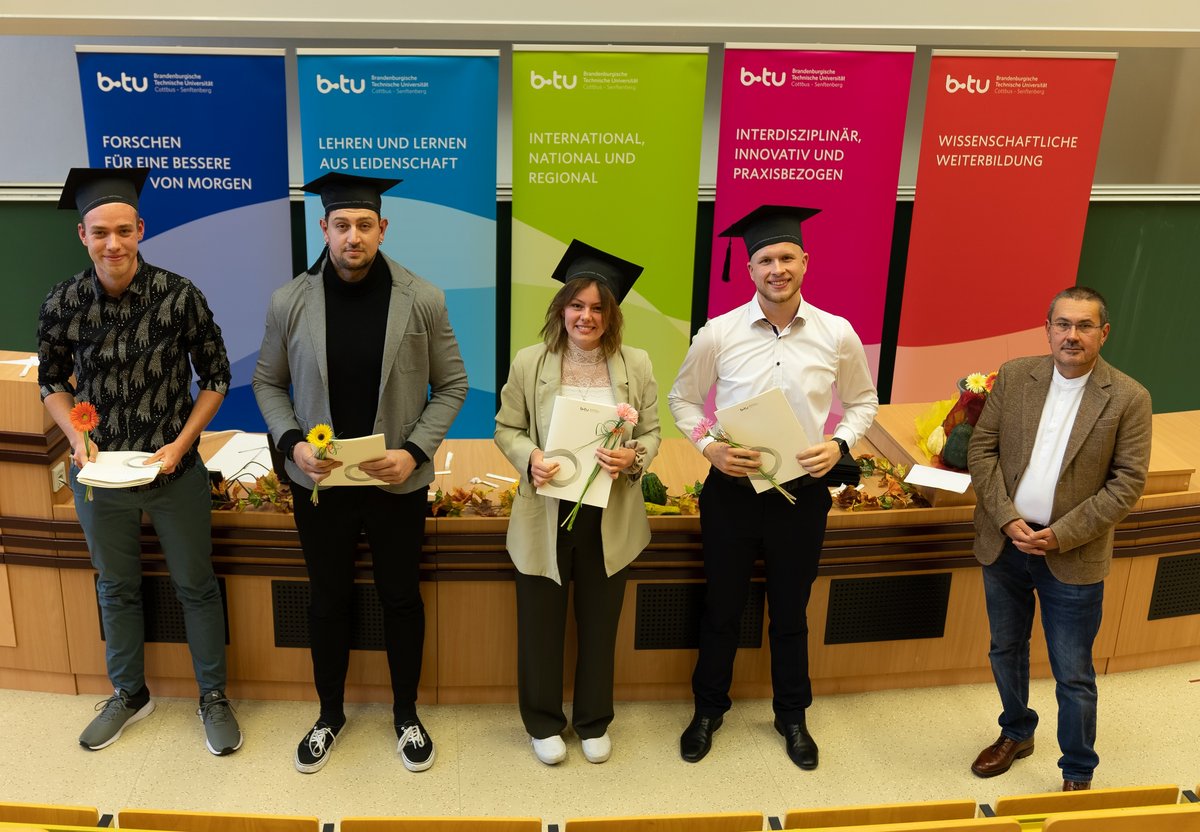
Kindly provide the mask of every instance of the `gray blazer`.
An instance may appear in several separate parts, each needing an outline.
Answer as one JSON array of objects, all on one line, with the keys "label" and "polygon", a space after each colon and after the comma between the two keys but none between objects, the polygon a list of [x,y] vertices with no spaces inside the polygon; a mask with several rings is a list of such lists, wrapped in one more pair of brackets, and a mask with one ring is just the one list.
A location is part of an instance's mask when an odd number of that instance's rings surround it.
[{"label": "gray blazer", "polygon": [[[1141,495],[1146,479],[1151,447],[1152,413],[1150,395],[1142,385],[1099,358],[1090,376],[1069,437],[1054,498],[1050,525],[1061,547],[1046,554],[1047,565],[1058,580],[1072,584],[1095,584],[1108,574],[1112,554],[1114,526],[1126,516]],[[1029,463],[1053,373],[1051,356],[1018,358],[1003,364],[973,433],[968,452],[969,469],[977,498],[975,513],[975,557],[982,563],[991,564],[1000,556],[1006,537],[1000,529],[1020,516],[1012,503],[1020,478]]]},{"label": "gray blazer", "polygon": [[[501,406],[496,418],[495,442],[520,474],[517,497],[514,501],[507,534],[507,547],[516,568],[522,573],[547,577],[561,584],[557,563],[557,546],[559,499],[539,496],[527,475],[531,452],[544,446],[555,399],[561,388],[561,355],[548,352],[543,344],[522,349],[515,357],[501,395]],[[616,401],[630,403],[639,413],[639,420],[631,436],[644,450],[641,470],[647,470],[658,450],[660,438],[656,383],[647,352],[625,345],[607,361],[610,381]],[[602,513],[601,530],[606,572],[610,577],[637,557],[651,540],[638,476],[631,477],[623,473],[614,481],[608,504]]]},{"label": "gray blazer", "polygon": [[[433,457],[466,398],[469,382],[446,309],[444,292],[380,253],[390,270],[392,286],[374,431],[385,435],[387,449],[400,449],[405,442],[415,443],[428,457],[402,485],[378,486],[392,493],[409,493],[428,486],[433,481]],[[319,423],[331,424],[327,360],[325,304],[321,259],[315,274],[305,273],[273,292],[252,386],[259,407],[276,442],[292,428],[306,432]],[[311,488],[313,483],[290,459],[285,462],[288,475],[301,487]]]}]

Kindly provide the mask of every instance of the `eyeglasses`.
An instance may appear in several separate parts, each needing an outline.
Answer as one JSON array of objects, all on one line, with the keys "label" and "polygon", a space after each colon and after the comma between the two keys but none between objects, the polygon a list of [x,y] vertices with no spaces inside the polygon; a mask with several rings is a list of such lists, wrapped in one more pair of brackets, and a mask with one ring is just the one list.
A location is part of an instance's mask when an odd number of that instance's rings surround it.
[{"label": "eyeglasses", "polygon": [[1077,323],[1064,320],[1056,320],[1051,323],[1052,328],[1057,332],[1064,335],[1073,329],[1077,331],[1080,335],[1087,336],[1102,328],[1100,325],[1088,321]]}]

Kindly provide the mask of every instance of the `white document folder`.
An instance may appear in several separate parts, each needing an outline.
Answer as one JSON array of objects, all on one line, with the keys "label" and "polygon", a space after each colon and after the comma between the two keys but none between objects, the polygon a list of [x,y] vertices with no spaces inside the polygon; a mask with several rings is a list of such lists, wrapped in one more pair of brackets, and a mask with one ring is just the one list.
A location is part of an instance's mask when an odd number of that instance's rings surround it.
[{"label": "white document folder", "polygon": [[162,466],[161,461],[147,466],[142,463],[152,455],[146,452],[98,452],[96,461],[87,462],[77,475],[78,481],[86,485],[102,488],[126,488],[148,484],[157,477]]},{"label": "white document folder", "polygon": [[[763,470],[780,484],[808,474],[796,459],[796,454],[812,445],[781,389],[776,387],[742,402],[717,410],[715,414],[721,427],[730,438],[739,444],[760,452]],[[773,487],[762,474],[754,474],[749,477],[756,492],[763,492]]]},{"label": "white document folder", "polygon": [[[603,442],[606,434],[600,432],[600,426],[617,420],[616,406],[557,396],[555,401],[543,456],[546,460],[558,463],[560,467],[555,479],[537,489],[537,494],[575,502],[579,500],[588,479],[596,465],[595,451]],[[584,504],[602,508],[607,505],[612,483],[611,479],[602,469],[583,497]]]}]

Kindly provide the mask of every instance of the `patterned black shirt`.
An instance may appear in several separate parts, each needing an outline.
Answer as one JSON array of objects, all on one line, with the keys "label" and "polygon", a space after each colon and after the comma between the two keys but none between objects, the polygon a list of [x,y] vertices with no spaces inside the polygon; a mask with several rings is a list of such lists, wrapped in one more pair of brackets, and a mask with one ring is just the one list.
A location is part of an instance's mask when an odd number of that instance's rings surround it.
[{"label": "patterned black shirt", "polygon": [[[221,333],[201,292],[188,279],[146,263],[138,254],[138,268],[127,290],[118,299],[107,295],[91,267],[54,287],[43,302],[38,325],[39,383],[42,398],[62,391],[95,405],[101,421],[92,436],[101,450],[152,452],[177,439],[192,410],[191,384],[194,367],[201,389],[226,394],[232,375]],[[196,463],[198,442],[184,456],[174,472],[157,477],[153,485],[162,485],[179,477]]]}]

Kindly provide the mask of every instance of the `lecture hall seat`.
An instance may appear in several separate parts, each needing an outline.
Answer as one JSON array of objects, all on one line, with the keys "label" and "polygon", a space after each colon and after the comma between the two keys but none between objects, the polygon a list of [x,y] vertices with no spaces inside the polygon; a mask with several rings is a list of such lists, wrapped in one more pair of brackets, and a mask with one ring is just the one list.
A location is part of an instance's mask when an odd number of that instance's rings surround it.
[{"label": "lecture hall seat", "polygon": [[1097,789],[1072,792],[1054,792],[1002,797],[997,800],[994,811],[996,816],[1026,816],[1047,815],[1058,812],[1111,809],[1131,807],[1175,804],[1179,801],[1180,791],[1178,785],[1160,785]]},{"label": "lecture hall seat", "polygon": [[1072,812],[1047,816],[1042,829],[1046,832],[1200,832],[1200,804],[1186,804],[1181,804]]},{"label": "lecture hall seat", "polygon": [[542,823],[540,818],[480,818],[464,817],[458,818],[442,817],[438,818],[424,817],[364,817],[360,818],[343,818],[339,825],[340,832],[541,832]]},{"label": "lecture hall seat", "polygon": [[318,818],[312,817],[196,812],[148,809],[123,809],[118,814],[118,825],[122,828],[130,827],[161,832],[322,832]]},{"label": "lecture hall seat", "polygon": [[0,802],[0,821],[12,823],[70,825],[96,828],[100,819],[100,814],[97,808],[93,807],[24,803]]},{"label": "lecture hall seat", "polygon": [[908,822],[965,819],[971,819],[976,816],[978,807],[974,799],[953,800],[797,809],[789,810],[786,815],[783,828],[788,830]]},{"label": "lecture hall seat", "polygon": [[653,816],[601,817],[567,819],[562,832],[755,832],[763,828],[764,814],[751,812],[662,815]]},{"label": "lecture hall seat", "polygon": [[983,818],[960,819],[871,824],[850,827],[844,826],[824,827],[818,832],[1021,832],[1023,826],[1014,818],[1003,818],[985,817]]}]

